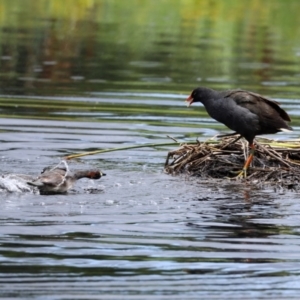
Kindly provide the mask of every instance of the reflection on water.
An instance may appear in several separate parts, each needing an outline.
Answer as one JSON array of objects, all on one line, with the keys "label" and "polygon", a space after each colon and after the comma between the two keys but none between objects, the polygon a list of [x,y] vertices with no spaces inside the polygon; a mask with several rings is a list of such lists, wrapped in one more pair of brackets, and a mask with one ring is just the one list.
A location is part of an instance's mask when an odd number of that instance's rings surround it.
[{"label": "reflection on water", "polygon": [[[268,136],[280,139],[299,137],[299,112],[298,97],[299,65],[299,1],[245,1],[167,0],[158,2],[132,0],[129,6],[126,1],[99,0],[45,1],[2,0],[1,4],[0,25],[0,107],[1,173],[25,173],[36,177],[45,166],[57,164],[65,155],[89,150],[169,142],[171,136],[180,142],[209,138],[228,129],[209,118],[201,106],[186,109],[184,100],[193,88],[202,85],[223,89],[240,87],[272,96],[282,104],[292,118],[293,134]],[[172,147],[153,146],[84,157],[70,162],[71,169],[92,167],[100,168],[108,175],[99,181],[82,179],[68,195],[43,196],[30,193],[0,193],[0,295],[6,298],[29,299],[148,299],[251,298],[255,299],[298,298],[299,264],[299,194],[283,190],[269,190],[229,181],[202,182],[184,175],[173,177],[162,172],[166,154]]]},{"label": "reflection on water", "polygon": [[[243,187],[234,186],[227,190],[212,184],[205,187],[196,180],[188,181],[179,177],[174,178],[154,171],[126,172],[126,176],[115,170],[110,170],[110,175],[113,180],[105,180],[101,183],[104,188],[104,193],[96,195],[87,195],[83,192],[43,198],[37,195],[31,196],[24,195],[17,201],[11,196],[1,203],[2,226],[1,251],[1,268],[3,276],[1,290],[3,295],[29,297],[34,289],[34,295],[38,297],[50,293],[54,299],[64,294],[74,293],[74,285],[78,297],[98,293],[122,299],[130,299],[134,295],[154,295],[158,293],[184,296],[190,294],[192,289],[198,296],[210,294],[237,297],[244,293],[253,293],[257,297],[271,286],[273,295],[280,297],[287,295],[298,274],[298,266],[294,263],[298,260],[299,241],[297,237],[298,219],[289,219],[294,211],[299,211],[299,205],[292,194],[277,195],[269,192],[262,195],[260,191],[252,191],[251,201],[243,199]],[[201,287],[200,282],[205,283],[205,288]],[[14,291],[10,290],[13,283]]]},{"label": "reflection on water", "polygon": [[219,88],[241,87],[275,95],[279,93],[296,98],[299,78],[299,22],[298,13],[299,3],[293,0],[284,2],[279,0],[265,1],[263,6],[256,0],[240,3],[230,0],[220,2],[203,0],[193,1],[180,1],[175,4],[170,0],[164,1],[155,6],[152,1],[144,1],[132,0],[130,6],[123,1],[99,0],[95,1],[79,0],[61,2],[57,0],[40,0],[38,6],[34,0],[22,1],[3,0],[1,9],[3,13],[0,17],[0,35],[1,39],[0,52],[1,77],[0,86],[4,93],[21,94],[76,94],[88,91],[123,90],[181,91],[191,90],[199,83]]}]

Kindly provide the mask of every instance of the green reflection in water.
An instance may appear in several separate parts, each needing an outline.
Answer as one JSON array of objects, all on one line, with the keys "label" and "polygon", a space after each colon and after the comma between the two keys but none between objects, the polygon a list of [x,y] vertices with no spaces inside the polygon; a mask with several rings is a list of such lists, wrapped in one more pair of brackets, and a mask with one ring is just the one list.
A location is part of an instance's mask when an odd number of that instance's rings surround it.
[{"label": "green reflection in water", "polygon": [[4,93],[21,94],[78,94],[88,91],[119,90],[188,91],[200,84],[220,88],[241,87],[273,95],[282,94],[289,97],[297,97],[297,87],[300,76],[300,20],[298,16],[300,9],[300,2],[296,0],[283,1],[279,0],[216,1],[198,0],[164,0],[160,1],[144,0],[131,0],[129,5],[127,1],[99,0],[25,0],[2,0],[0,20],[0,67],[0,87]]},{"label": "green reflection in water", "polygon": [[[142,99],[139,104],[114,105],[114,103],[91,103],[83,101],[59,100],[20,98],[0,98],[0,107],[2,111],[1,117],[17,117],[18,115],[32,118],[63,119],[81,120],[85,118],[91,120],[99,121],[99,117],[96,113],[112,113],[121,116],[127,115],[128,116],[140,115],[142,119],[145,115],[156,116],[165,116],[167,111],[168,116],[179,116],[192,117],[207,116],[207,114],[203,111],[188,109],[183,105],[183,108],[177,107],[168,107],[157,104],[158,105],[151,105],[151,107],[147,104],[143,105]],[[94,113],[95,116],[87,114],[84,118],[84,113]],[[106,116],[101,116],[102,121]],[[66,116],[67,112],[71,117]],[[81,115],[76,115],[79,111]],[[126,120],[126,122],[131,122],[131,120]],[[136,122],[133,119],[132,122]]]}]

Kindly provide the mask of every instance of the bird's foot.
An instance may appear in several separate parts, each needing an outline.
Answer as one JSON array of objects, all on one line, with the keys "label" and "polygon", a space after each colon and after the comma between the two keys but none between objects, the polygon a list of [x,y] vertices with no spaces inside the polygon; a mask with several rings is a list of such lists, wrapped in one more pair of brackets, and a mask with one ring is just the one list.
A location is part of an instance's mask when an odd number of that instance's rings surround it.
[{"label": "bird's foot", "polygon": [[247,177],[247,169],[243,168],[242,170],[238,172],[238,175],[231,178],[231,179],[235,179],[238,180],[243,179]]},{"label": "bird's foot", "polygon": [[242,179],[247,177],[247,169],[245,169],[243,168],[236,177],[236,179]]}]

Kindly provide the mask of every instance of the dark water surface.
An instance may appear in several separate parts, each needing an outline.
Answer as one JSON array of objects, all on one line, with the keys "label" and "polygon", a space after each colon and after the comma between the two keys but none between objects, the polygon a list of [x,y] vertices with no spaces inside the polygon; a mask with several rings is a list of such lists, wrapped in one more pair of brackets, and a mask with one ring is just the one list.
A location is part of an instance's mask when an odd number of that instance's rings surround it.
[{"label": "dark water surface", "polygon": [[[168,135],[182,141],[204,140],[229,129],[209,118],[201,105],[187,109],[183,101],[194,87],[202,85],[218,89],[243,88],[267,95],[279,101],[292,118],[293,133],[268,136],[279,139],[299,139],[300,21],[300,1],[288,1],[209,1],[183,0],[141,1],[85,0],[62,1],[58,0],[3,0],[0,5],[0,106],[1,174],[20,173],[38,175],[45,166],[58,164],[64,155],[99,149],[171,142]],[[95,167],[103,170],[107,175],[99,180],[82,180],[66,195],[43,196],[38,194],[0,191],[0,297],[8,299],[298,299],[300,290],[300,212],[299,193],[278,189],[259,189],[250,185],[227,181],[205,182],[183,175],[174,177],[163,173],[166,154],[176,146],[152,146],[83,157],[69,163],[71,169]]]}]

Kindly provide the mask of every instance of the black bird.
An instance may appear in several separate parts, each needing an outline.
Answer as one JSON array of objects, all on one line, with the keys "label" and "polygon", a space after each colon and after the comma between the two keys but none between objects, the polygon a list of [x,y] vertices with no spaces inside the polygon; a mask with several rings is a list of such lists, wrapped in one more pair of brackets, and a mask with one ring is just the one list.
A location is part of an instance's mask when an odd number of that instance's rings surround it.
[{"label": "black bird", "polygon": [[273,134],[282,131],[291,131],[292,129],[288,124],[291,120],[289,116],[279,105],[276,101],[267,98],[259,94],[243,90],[214,91],[216,90],[203,87],[198,87],[192,91],[191,95],[187,98],[188,106],[195,102],[201,102],[205,107],[208,114],[217,121],[222,123],[242,136],[248,141],[250,149],[250,153],[244,165],[243,169],[237,177],[246,176],[246,172],[253,158],[255,150],[254,139],[256,135],[269,134]]}]

